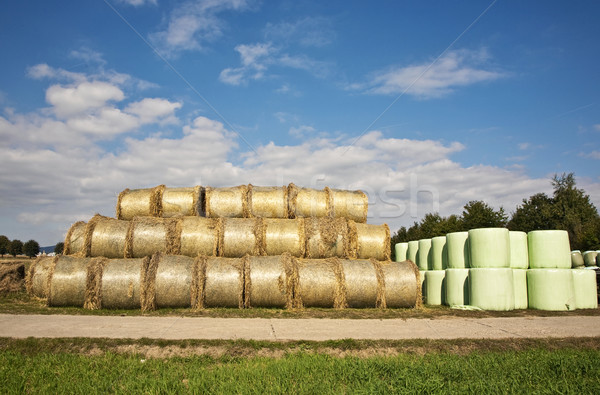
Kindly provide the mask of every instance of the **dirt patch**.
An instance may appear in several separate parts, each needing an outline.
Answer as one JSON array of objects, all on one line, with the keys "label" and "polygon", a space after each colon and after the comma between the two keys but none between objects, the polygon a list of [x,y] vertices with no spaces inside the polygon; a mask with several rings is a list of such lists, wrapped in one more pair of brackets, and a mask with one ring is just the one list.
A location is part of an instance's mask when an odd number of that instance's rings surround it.
[{"label": "dirt patch", "polygon": [[0,266],[0,294],[16,292],[22,291],[24,289],[25,267],[24,263],[2,263]]}]

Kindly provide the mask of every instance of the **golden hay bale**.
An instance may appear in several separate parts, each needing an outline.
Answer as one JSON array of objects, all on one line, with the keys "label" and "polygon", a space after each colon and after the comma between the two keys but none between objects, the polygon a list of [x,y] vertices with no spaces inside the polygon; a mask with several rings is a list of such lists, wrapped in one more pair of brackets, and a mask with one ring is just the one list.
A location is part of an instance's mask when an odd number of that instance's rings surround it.
[{"label": "golden hay bale", "polygon": [[343,303],[346,299],[342,295],[344,287],[341,277],[336,272],[336,263],[327,260],[319,259],[305,259],[301,260],[297,260],[297,284],[295,292],[295,296],[298,300],[297,305],[305,307],[343,307]]},{"label": "golden hay bale", "polygon": [[104,267],[108,261],[108,259],[103,257],[98,257],[96,258],[91,258],[87,271],[86,289],[85,296],[84,308],[92,310],[96,310],[101,309],[102,293],[102,278]]},{"label": "golden hay bale", "polygon": [[347,220],[340,218],[333,219],[327,218],[305,218],[306,243],[305,256],[309,258],[349,257],[351,253],[348,235],[348,231]]},{"label": "golden hay bale", "polygon": [[204,279],[204,298],[203,305],[206,307],[233,307],[244,308],[244,262],[245,258],[207,258]]},{"label": "golden hay bale", "polygon": [[330,191],[327,187],[323,190],[318,190],[306,188],[299,188],[291,182],[288,187],[288,214],[289,218],[308,217],[331,217],[331,196]]},{"label": "golden hay bale", "polygon": [[332,208],[332,216],[335,218],[344,218],[352,220],[359,223],[367,223],[368,201],[368,197],[363,191],[353,191],[330,189]]},{"label": "golden hay bale", "polygon": [[79,254],[83,253],[84,249],[86,232],[86,223],[82,221],[78,221],[71,226],[68,231],[65,238],[64,245],[63,254],[66,255]]},{"label": "golden hay bale", "polygon": [[217,252],[220,236],[221,224],[221,220],[216,218],[194,217],[182,217],[179,223],[180,247],[180,254],[186,256],[195,257],[199,255],[213,256],[217,256]]},{"label": "golden hay bale", "polygon": [[292,269],[292,261],[289,254],[279,256],[257,257],[248,257],[246,262],[245,273],[245,308],[258,307],[277,307],[281,308],[285,307],[292,308],[294,285],[291,277]]},{"label": "golden hay bale", "polygon": [[264,232],[262,219],[248,218],[223,218],[223,227],[218,254],[223,257],[242,257],[247,254],[252,256],[261,255],[262,239]]},{"label": "golden hay bale", "polygon": [[125,257],[126,249],[126,240],[131,222],[95,215],[88,223],[86,238],[87,251],[86,255],[94,257],[121,258]]},{"label": "golden hay bale", "polygon": [[102,308],[115,309],[132,309],[141,307],[141,288],[144,265],[148,265],[150,257],[138,259],[112,259],[107,261],[103,268],[101,288],[101,299],[100,304]]},{"label": "golden hay bale", "polygon": [[378,278],[375,267],[370,260],[342,260],[342,264],[345,280],[346,298],[348,307],[355,308],[372,308],[377,306],[378,298],[378,291],[380,288]]},{"label": "golden hay bale", "polygon": [[126,239],[126,244],[125,249],[127,257],[139,258],[152,255],[159,252],[169,254],[178,255],[180,251],[180,238],[178,232],[179,227],[177,225],[178,219],[143,217],[136,217],[131,223]]},{"label": "golden hay bale", "polygon": [[30,267],[25,281],[27,290],[30,295],[40,298],[47,298],[48,294],[48,287],[49,283],[48,279],[55,262],[59,259],[59,255],[54,257],[40,257],[35,260]]},{"label": "golden hay bale", "polygon": [[362,259],[367,259],[372,258],[381,261],[390,259],[391,251],[390,231],[387,224],[379,225],[363,224],[352,221],[348,221],[350,250],[355,258]]},{"label": "golden hay bale", "polygon": [[422,294],[420,277],[418,267],[410,261],[398,262],[385,261],[380,263],[385,281],[385,301],[388,308],[404,308],[419,307],[422,303]]},{"label": "golden hay bale", "polygon": [[60,256],[56,263],[50,282],[50,291],[48,295],[48,306],[70,306],[83,307],[85,301],[87,282],[88,265],[91,259],[68,256]]},{"label": "golden hay bale", "polygon": [[248,209],[252,217],[277,218],[288,218],[288,189],[286,186],[282,187],[265,187],[253,186],[249,183],[248,188]]},{"label": "golden hay bale", "polygon": [[264,218],[264,233],[265,255],[280,255],[287,252],[296,257],[304,257],[305,254],[306,242],[304,220],[303,218],[293,219],[274,219]]},{"label": "golden hay bale", "polygon": [[160,216],[165,218],[187,216],[197,216],[201,213],[202,193],[202,189],[199,185],[195,187],[175,188],[165,188],[162,197],[162,211]]},{"label": "golden hay bale", "polygon": [[194,259],[192,270],[191,286],[190,295],[191,308],[195,310],[199,310],[204,308],[204,293],[205,281],[207,256],[199,256]]},{"label": "golden hay bale", "polygon": [[142,216],[159,216],[162,211],[162,195],[165,188],[164,184],[153,188],[129,190],[131,189],[126,189],[119,193],[116,210],[116,215],[117,219],[126,220],[131,220],[135,217]]},{"label": "golden hay bale", "polygon": [[245,184],[240,186],[224,188],[217,188],[207,187],[205,191],[205,212],[207,217],[214,218],[222,217],[245,218],[249,217],[250,215],[248,207],[248,188]]},{"label": "golden hay bale", "polygon": [[155,274],[154,287],[156,307],[170,307],[174,308],[179,307],[190,307],[191,303],[191,288],[193,271],[194,259],[189,257],[157,254],[153,258],[160,256]]}]

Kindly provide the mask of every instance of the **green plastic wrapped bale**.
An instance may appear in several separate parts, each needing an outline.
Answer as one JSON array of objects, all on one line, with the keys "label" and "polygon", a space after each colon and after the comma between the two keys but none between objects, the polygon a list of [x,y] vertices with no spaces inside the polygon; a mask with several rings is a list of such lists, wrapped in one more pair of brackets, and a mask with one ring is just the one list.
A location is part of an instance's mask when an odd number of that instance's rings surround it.
[{"label": "green plastic wrapped bale", "polygon": [[575,296],[573,284],[572,269],[528,269],[527,274],[528,294],[529,308],[541,310],[561,311],[576,310]]},{"label": "green plastic wrapped bale", "polygon": [[70,256],[61,256],[57,261],[50,279],[50,283],[48,301],[48,306],[68,306],[83,307],[85,301],[88,267],[91,258],[78,258]]},{"label": "green plastic wrapped bale", "polygon": [[471,268],[469,273],[470,295],[470,305],[478,307],[484,310],[505,311],[513,310],[515,306],[513,278],[513,270],[509,268]]},{"label": "green plastic wrapped bale", "polygon": [[427,290],[426,275],[425,275],[427,271],[425,271],[419,270],[420,281],[421,285],[422,298],[422,302],[425,304],[427,303],[426,294],[427,294]]},{"label": "green plastic wrapped bale", "polygon": [[554,268],[567,269],[571,269],[570,245],[567,231],[559,230],[539,230],[537,231],[532,231],[528,233],[529,258],[529,267],[532,269],[549,269]]},{"label": "green plastic wrapped bale", "polygon": [[431,256],[432,270],[445,270],[447,267],[448,256],[447,252],[446,239],[445,235],[431,238],[432,247],[431,245]]},{"label": "green plastic wrapped bale", "polygon": [[597,309],[598,305],[597,291],[596,274],[595,270],[584,270],[579,269],[575,270],[571,270],[573,280],[575,299],[575,305],[576,309]]},{"label": "green plastic wrapped bale", "polygon": [[596,265],[594,266],[599,266],[600,264],[600,250],[597,251],[598,255],[596,257]]},{"label": "green plastic wrapped bale", "polygon": [[446,284],[445,278],[446,272],[442,270],[432,270],[425,273],[427,286],[426,287],[426,303],[429,305],[440,305],[445,304]]},{"label": "green plastic wrapped bale", "polygon": [[588,267],[595,266],[596,266],[596,260],[598,253],[597,251],[585,251],[583,254],[584,265]]},{"label": "green plastic wrapped bale", "polygon": [[469,230],[470,264],[471,268],[510,268],[510,241],[508,228],[481,228]]},{"label": "green plastic wrapped bale", "polygon": [[419,241],[417,240],[413,240],[415,241],[409,241],[408,244],[407,255],[407,259],[418,265],[417,257],[418,253]]},{"label": "green plastic wrapped bale", "polygon": [[571,251],[571,262],[572,268],[576,268],[585,266],[585,262],[584,261],[583,256],[579,250],[575,250]]},{"label": "green plastic wrapped bale", "polygon": [[408,245],[407,241],[402,243],[396,243],[395,246],[395,262],[402,262],[408,259]]},{"label": "green plastic wrapped bale", "polygon": [[527,283],[527,269],[513,269],[513,282],[515,297],[515,309],[528,309]]},{"label": "green plastic wrapped bale", "polygon": [[431,239],[422,239],[419,240],[417,256],[417,264],[420,270],[432,270],[431,253],[431,247],[432,243]]},{"label": "green plastic wrapped bale", "polygon": [[514,269],[525,269],[529,268],[528,253],[527,234],[525,232],[517,231],[509,231],[510,243],[510,267]]},{"label": "green plastic wrapped bale", "polygon": [[460,269],[450,268],[445,270],[446,274],[445,278],[446,284],[446,295],[445,304],[452,306],[458,306],[469,305],[469,269],[464,268]]},{"label": "green plastic wrapped bale", "polygon": [[460,269],[462,268],[470,268],[470,252],[469,247],[468,232],[455,232],[446,234],[446,242],[448,258],[448,268]]}]

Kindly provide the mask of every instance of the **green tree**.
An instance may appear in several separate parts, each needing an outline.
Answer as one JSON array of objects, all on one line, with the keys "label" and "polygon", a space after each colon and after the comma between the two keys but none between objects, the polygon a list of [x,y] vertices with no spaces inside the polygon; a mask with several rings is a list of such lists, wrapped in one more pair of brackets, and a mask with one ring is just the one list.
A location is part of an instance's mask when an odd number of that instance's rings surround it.
[{"label": "green tree", "polygon": [[0,255],[4,255],[9,252],[10,240],[4,235],[0,235]]},{"label": "green tree", "polygon": [[507,226],[510,230],[527,232],[536,230],[555,229],[557,220],[557,213],[554,206],[554,199],[549,197],[544,193],[539,193],[531,196],[528,200],[523,199],[522,205],[518,206]]},{"label": "green tree", "polygon": [[584,190],[577,188],[574,173],[567,174],[563,173],[561,176],[555,175],[552,180],[554,191],[553,199],[556,218],[555,229],[565,229],[568,233],[572,249],[588,250],[600,248],[600,219],[596,207],[591,203],[589,195],[586,194]]},{"label": "green tree", "polygon": [[16,239],[11,241],[9,248],[9,253],[15,257],[18,255],[23,253],[23,245],[22,241]]},{"label": "green tree", "polygon": [[64,242],[59,242],[55,245],[54,252],[56,254],[62,254],[64,249]]},{"label": "green tree", "polygon": [[462,215],[462,223],[464,231],[477,228],[504,227],[506,226],[508,217],[502,207],[496,211],[486,203],[482,201],[469,201],[464,207]]},{"label": "green tree", "polygon": [[34,240],[28,240],[23,246],[23,253],[27,256],[31,258],[37,255],[40,251],[40,247],[38,242]]}]

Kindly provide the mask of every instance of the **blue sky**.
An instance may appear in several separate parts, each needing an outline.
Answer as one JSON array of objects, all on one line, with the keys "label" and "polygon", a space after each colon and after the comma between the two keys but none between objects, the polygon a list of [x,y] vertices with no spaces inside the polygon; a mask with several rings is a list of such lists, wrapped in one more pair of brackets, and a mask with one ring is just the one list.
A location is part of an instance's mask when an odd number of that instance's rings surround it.
[{"label": "blue sky", "polygon": [[552,191],[549,179],[555,173],[572,172],[597,206],[600,202],[600,122],[599,28],[600,4],[594,1],[432,1],[412,2],[200,0],[196,1],[92,0],[86,1],[6,1],[0,3],[0,145],[0,234],[49,245],[61,240],[72,221],[89,219],[96,212],[113,217],[117,194],[126,187],[211,185],[283,185],[291,182],[311,188],[333,187],[365,190],[371,199],[369,223],[389,223],[392,232],[419,219],[428,212],[459,213],[468,200],[482,200],[511,212],[521,200],[535,193]]}]

